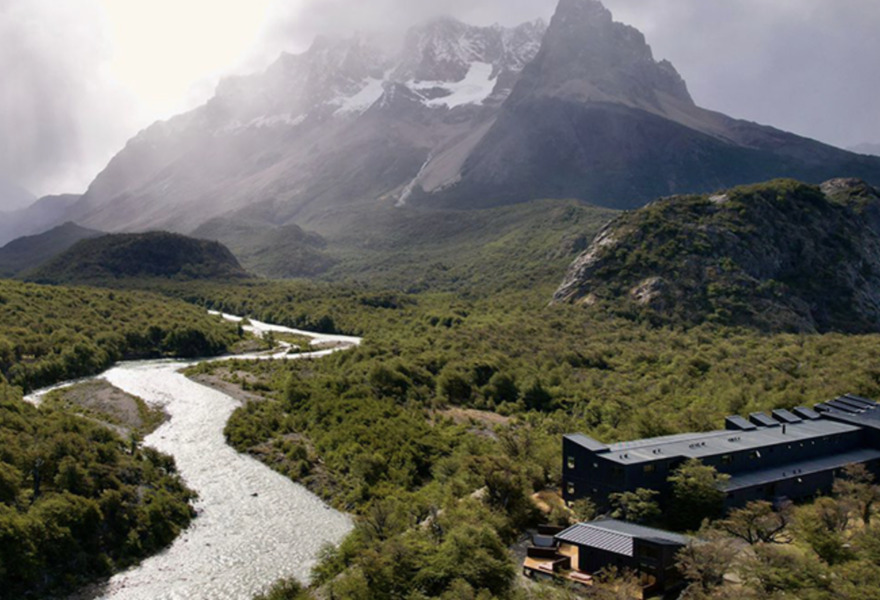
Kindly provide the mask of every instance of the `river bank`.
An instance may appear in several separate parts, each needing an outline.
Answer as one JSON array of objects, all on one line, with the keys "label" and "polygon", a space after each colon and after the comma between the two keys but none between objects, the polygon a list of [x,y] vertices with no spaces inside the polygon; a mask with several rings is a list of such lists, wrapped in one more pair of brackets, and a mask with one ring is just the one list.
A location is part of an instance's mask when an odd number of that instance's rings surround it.
[{"label": "river bank", "polygon": [[[145,560],[137,567],[114,576],[110,580],[71,596],[69,600],[110,600],[249,599],[279,579],[293,577],[305,582],[323,545],[338,543],[352,528],[350,517],[332,509],[316,496],[251,457],[240,454],[226,444],[222,429],[241,401],[189,379],[179,371],[200,361],[162,361],[122,363],[97,377],[124,392],[143,399],[148,405],[164,410],[171,418],[146,438],[144,443],[174,457],[182,479],[200,495],[194,506],[199,517],[166,551]],[[316,358],[360,342],[344,336],[315,336],[313,344],[334,344],[333,348],[311,353],[290,354],[286,351],[257,355],[226,357],[209,360]],[[305,333],[269,325],[271,330],[299,335]],[[28,400],[37,402],[45,391],[29,396]],[[254,328],[267,331],[265,323]]]}]

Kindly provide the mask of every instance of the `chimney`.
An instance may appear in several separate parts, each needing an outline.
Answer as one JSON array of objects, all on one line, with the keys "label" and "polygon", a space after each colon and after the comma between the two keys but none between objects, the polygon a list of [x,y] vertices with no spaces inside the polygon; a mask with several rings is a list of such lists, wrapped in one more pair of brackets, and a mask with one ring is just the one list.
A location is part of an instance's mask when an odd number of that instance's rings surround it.
[{"label": "chimney", "polygon": [[782,434],[785,435],[787,431],[787,424],[783,424],[782,427]]}]

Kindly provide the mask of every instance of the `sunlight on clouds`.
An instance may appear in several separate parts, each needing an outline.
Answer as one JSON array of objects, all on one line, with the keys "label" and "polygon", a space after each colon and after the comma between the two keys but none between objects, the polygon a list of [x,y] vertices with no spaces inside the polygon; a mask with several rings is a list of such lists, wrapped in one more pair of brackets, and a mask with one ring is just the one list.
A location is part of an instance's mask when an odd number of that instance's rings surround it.
[{"label": "sunlight on clouds", "polygon": [[105,11],[114,55],[109,67],[113,76],[141,100],[143,112],[154,116],[169,116],[186,108],[190,87],[200,80],[215,78],[239,62],[255,43],[263,30],[268,11],[274,0],[99,0]]}]

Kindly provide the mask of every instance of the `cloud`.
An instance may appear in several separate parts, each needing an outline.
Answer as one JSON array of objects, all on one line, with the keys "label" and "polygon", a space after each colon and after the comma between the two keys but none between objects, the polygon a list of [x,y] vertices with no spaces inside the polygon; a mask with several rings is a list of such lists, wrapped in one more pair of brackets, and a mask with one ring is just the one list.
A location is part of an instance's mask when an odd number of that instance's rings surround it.
[{"label": "cloud", "polygon": [[121,146],[129,129],[125,118],[128,99],[101,72],[108,53],[101,34],[101,17],[89,0],[0,0],[0,38],[4,50],[0,54],[0,77],[3,83],[0,92],[0,173],[37,194],[60,190],[82,191],[102,161],[109,159],[109,145]]},{"label": "cloud", "polygon": [[875,100],[880,92],[880,69],[876,58],[880,55],[880,3],[875,0],[738,0],[734,2],[699,0],[606,0],[618,20],[630,23],[644,31],[657,56],[670,59],[686,79],[698,104],[738,117],[763,123],[842,146],[880,140],[880,110]]},{"label": "cloud", "polygon": [[382,32],[393,35],[411,26],[438,16],[452,16],[466,22],[478,25],[490,25],[496,23],[510,26],[540,18],[547,20],[552,16],[557,0],[444,0],[440,1],[422,0],[371,0],[367,2],[356,0],[302,0],[292,3],[288,0],[277,0],[271,10],[267,24],[255,53],[264,59],[276,56],[280,51],[299,52],[307,48],[316,35],[349,35],[355,32]]}]

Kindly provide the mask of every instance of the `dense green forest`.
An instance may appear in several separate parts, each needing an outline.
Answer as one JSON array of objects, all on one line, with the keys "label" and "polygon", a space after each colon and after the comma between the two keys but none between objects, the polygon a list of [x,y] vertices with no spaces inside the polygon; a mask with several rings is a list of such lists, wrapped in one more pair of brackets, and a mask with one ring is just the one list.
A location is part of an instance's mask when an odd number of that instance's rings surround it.
[{"label": "dense green forest", "polygon": [[61,381],[98,373],[117,360],[168,356],[191,357],[221,354],[239,339],[236,327],[206,314],[203,309],[149,293],[78,288],[51,287],[0,280],[0,376],[27,391]]},{"label": "dense green forest", "polygon": [[189,503],[194,497],[177,476],[173,459],[138,444],[136,439],[124,440],[102,425],[55,409],[37,408],[22,401],[19,389],[0,381],[0,583],[0,599],[41,598],[50,592],[62,592],[130,565],[168,545],[195,515]]},{"label": "dense green forest", "polygon": [[[880,335],[761,334],[753,329],[707,325],[691,328],[660,326],[567,305],[546,305],[547,289],[482,297],[476,295],[377,293],[358,287],[325,289],[321,286],[265,283],[216,291],[208,286],[176,292],[193,300],[283,323],[306,326],[317,315],[331,319],[334,330],[367,335],[362,347],[316,361],[202,365],[194,371],[214,374],[266,395],[271,401],[248,404],[234,414],[226,429],[228,442],[312,489],[337,507],[359,514],[358,528],[337,550],[328,550],[315,573],[317,585],[338,598],[476,598],[565,597],[565,590],[522,588],[515,576],[517,566],[507,549],[528,525],[547,520],[563,523],[592,513],[587,505],[572,515],[556,503],[550,514],[539,514],[530,496],[559,488],[562,434],[580,430],[607,442],[687,431],[720,428],[725,415],[814,403],[846,392],[880,396]],[[274,598],[297,598],[307,593],[290,584]],[[792,551],[808,556],[808,544]],[[611,592],[598,585],[596,596]]]}]

